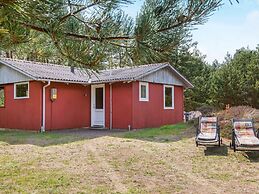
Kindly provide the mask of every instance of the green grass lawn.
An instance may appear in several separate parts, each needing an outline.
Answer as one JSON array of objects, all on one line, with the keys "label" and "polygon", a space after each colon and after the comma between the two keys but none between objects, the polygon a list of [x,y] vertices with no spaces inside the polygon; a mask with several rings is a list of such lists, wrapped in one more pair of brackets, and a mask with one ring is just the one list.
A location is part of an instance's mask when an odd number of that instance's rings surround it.
[{"label": "green grass lawn", "polygon": [[70,133],[47,133],[43,134],[30,132],[12,131],[0,131],[0,193],[38,193],[42,194],[53,193],[105,193],[109,194],[118,193],[190,193],[258,193],[259,189],[259,154],[255,152],[234,152],[225,146],[212,148],[196,147],[194,141],[195,129],[190,125],[181,123],[176,125],[166,126],[160,128],[118,133],[106,133],[97,137],[88,137],[76,132]]},{"label": "green grass lawn", "polygon": [[[0,141],[4,141],[10,144],[34,144],[44,146],[62,144],[69,142],[77,141],[82,140],[88,137],[83,137],[76,133],[76,132],[71,134],[63,133],[65,134],[52,132],[40,133],[36,132],[24,131],[0,130]],[[192,126],[185,123],[178,123],[180,124],[163,126],[159,128],[151,128],[122,133],[118,135],[112,133],[109,135],[113,136],[126,138],[147,139],[151,140],[155,138],[161,137],[178,135],[183,132]]]},{"label": "green grass lawn", "polygon": [[55,144],[60,144],[71,141],[75,140],[79,140],[81,139],[80,136],[71,135],[65,134],[51,133],[53,132],[47,133],[42,133],[26,131],[13,131],[7,130],[9,131],[2,131],[4,130],[0,131],[0,142],[6,142],[10,144],[36,144],[41,146],[45,146]]},{"label": "green grass lawn", "polygon": [[161,136],[175,135],[179,135],[182,132],[192,126],[185,123],[179,123],[181,124],[169,125],[163,126],[159,128],[150,128],[139,130],[128,132],[123,135],[123,137],[128,138],[153,138]]}]

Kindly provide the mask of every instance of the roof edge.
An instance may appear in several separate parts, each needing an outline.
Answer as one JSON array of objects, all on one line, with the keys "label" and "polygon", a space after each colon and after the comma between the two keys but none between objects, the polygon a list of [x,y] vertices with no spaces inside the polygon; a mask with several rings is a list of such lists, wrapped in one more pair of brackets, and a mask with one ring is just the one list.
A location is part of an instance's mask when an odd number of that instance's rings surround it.
[{"label": "roof edge", "polygon": [[139,76],[135,78],[137,80],[146,76],[153,73],[158,71],[166,67],[168,67],[182,79],[183,82],[185,86],[185,88],[194,88],[193,84],[189,81],[180,73],[173,67],[172,66],[169,62],[164,62],[166,63],[161,63],[165,65],[162,65],[155,69]]},{"label": "roof edge", "polygon": [[101,80],[92,82],[92,83],[88,81],[81,81],[65,80],[47,79],[41,78],[36,76],[36,77],[25,71],[24,70],[17,67],[11,63],[8,62],[3,60],[0,57],[0,63],[22,74],[33,80],[38,81],[47,81],[58,82],[67,83],[84,84],[88,85],[88,84],[107,83],[122,81],[126,81],[130,80],[131,81],[135,81],[140,79],[144,77],[160,70],[164,68],[168,67],[177,75],[175,76],[179,76],[180,79],[183,83],[185,88],[192,88],[194,87],[190,81],[189,81],[172,66],[171,65],[169,62],[161,63],[157,63],[158,67],[157,67],[142,74],[135,77],[130,78],[132,79],[115,80],[111,80],[107,81]]},{"label": "roof edge", "polygon": [[188,78],[186,78],[173,67],[169,64],[167,65],[178,75],[179,75],[180,78],[185,82],[186,82],[187,87],[184,88],[194,88],[193,84],[189,81],[186,79]]},{"label": "roof edge", "polygon": [[146,76],[159,70],[164,68],[169,65],[171,65],[167,62],[165,63],[159,63],[164,65],[159,66],[159,67],[154,69],[142,74],[143,75],[140,75],[136,77],[135,76],[135,80],[137,80]]},{"label": "roof edge", "polygon": [[39,80],[37,78],[22,70],[13,66],[13,65],[0,59],[0,63],[18,72],[34,80]]}]

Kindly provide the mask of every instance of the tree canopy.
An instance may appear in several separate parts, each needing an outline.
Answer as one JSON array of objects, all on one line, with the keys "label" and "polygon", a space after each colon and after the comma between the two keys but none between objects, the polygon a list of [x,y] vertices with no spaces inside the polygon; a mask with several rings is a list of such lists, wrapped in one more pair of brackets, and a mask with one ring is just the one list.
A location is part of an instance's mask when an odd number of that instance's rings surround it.
[{"label": "tree canopy", "polygon": [[225,62],[221,65],[213,75],[211,79],[211,87],[210,91],[211,99],[212,103],[220,106],[221,107],[228,103],[233,106],[242,105],[249,105],[254,107],[259,108],[259,50],[259,46],[256,50],[252,50],[243,48],[236,51],[235,55],[232,57],[228,57]]},{"label": "tree canopy", "polygon": [[171,54],[187,44],[191,41],[191,31],[196,25],[205,23],[209,17],[221,4],[221,0],[146,0],[140,12],[136,18],[131,18],[123,12],[122,7],[132,3],[131,0],[44,0],[37,1],[22,0],[0,0],[0,22],[1,26],[0,31],[0,47],[5,50],[11,50],[19,44],[32,41],[32,37],[36,33],[43,34],[51,46],[58,51],[56,56],[61,56],[67,59],[70,63],[74,63],[84,65],[90,68],[97,69],[106,64],[112,61],[112,65],[139,64],[159,61],[167,59]]},{"label": "tree canopy", "polygon": [[231,106],[246,105],[251,106],[255,108],[259,108],[259,46],[257,49],[253,50],[246,48],[242,48],[236,51],[234,56],[227,55],[225,61],[222,63],[215,62],[211,65],[206,63],[203,56],[197,52],[189,55],[184,61],[184,65],[180,65],[185,68],[181,69],[184,74],[189,77],[195,88],[191,90],[187,90],[185,95],[186,97],[185,101],[187,110],[194,110],[202,106],[211,106],[216,107],[219,109],[228,104]]}]

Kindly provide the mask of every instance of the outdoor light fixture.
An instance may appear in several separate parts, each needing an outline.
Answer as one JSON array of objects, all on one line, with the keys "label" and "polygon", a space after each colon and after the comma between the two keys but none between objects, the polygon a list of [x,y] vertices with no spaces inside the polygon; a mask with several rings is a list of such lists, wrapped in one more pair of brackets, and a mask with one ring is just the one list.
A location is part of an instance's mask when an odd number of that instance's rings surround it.
[{"label": "outdoor light fixture", "polygon": [[51,100],[53,101],[57,100],[57,88],[52,88],[51,91]]}]

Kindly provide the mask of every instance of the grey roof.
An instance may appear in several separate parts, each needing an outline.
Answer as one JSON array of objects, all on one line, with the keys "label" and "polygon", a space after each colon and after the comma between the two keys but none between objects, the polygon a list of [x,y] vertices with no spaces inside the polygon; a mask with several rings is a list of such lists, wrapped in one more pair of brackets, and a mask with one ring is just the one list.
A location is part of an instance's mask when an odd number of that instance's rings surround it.
[{"label": "grey roof", "polygon": [[75,73],[72,73],[70,68],[69,66],[65,66],[53,64],[36,62],[20,60],[16,60],[5,58],[1,58],[0,61],[1,63],[10,67],[20,72],[33,79],[34,80],[52,80],[68,82],[77,82],[79,83],[84,82],[88,82],[89,78],[89,75],[85,72],[83,70],[79,71],[78,69],[75,69]]},{"label": "grey roof", "polygon": [[164,67],[168,66],[168,64],[166,63],[159,63],[157,64],[152,64],[137,66],[132,67],[128,67],[113,69],[100,71],[99,74],[101,76],[98,76],[100,82],[112,81],[121,80],[135,80],[155,71]]},{"label": "grey roof", "polygon": [[169,67],[183,82],[186,87],[194,87],[191,83],[178,72],[168,63],[162,63],[152,64],[130,67],[119,68],[115,69],[103,70],[98,73],[95,73],[82,68],[75,68],[74,73],[72,72],[70,67],[61,65],[45,63],[20,60],[5,58],[0,58],[0,63],[10,67],[29,77],[33,80],[46,81],[52,81],[72,83],[80,83],[84,84],[95,83],[101,83],[121,81],[130,81],[137,80],[147,75],[166,67]]}]

